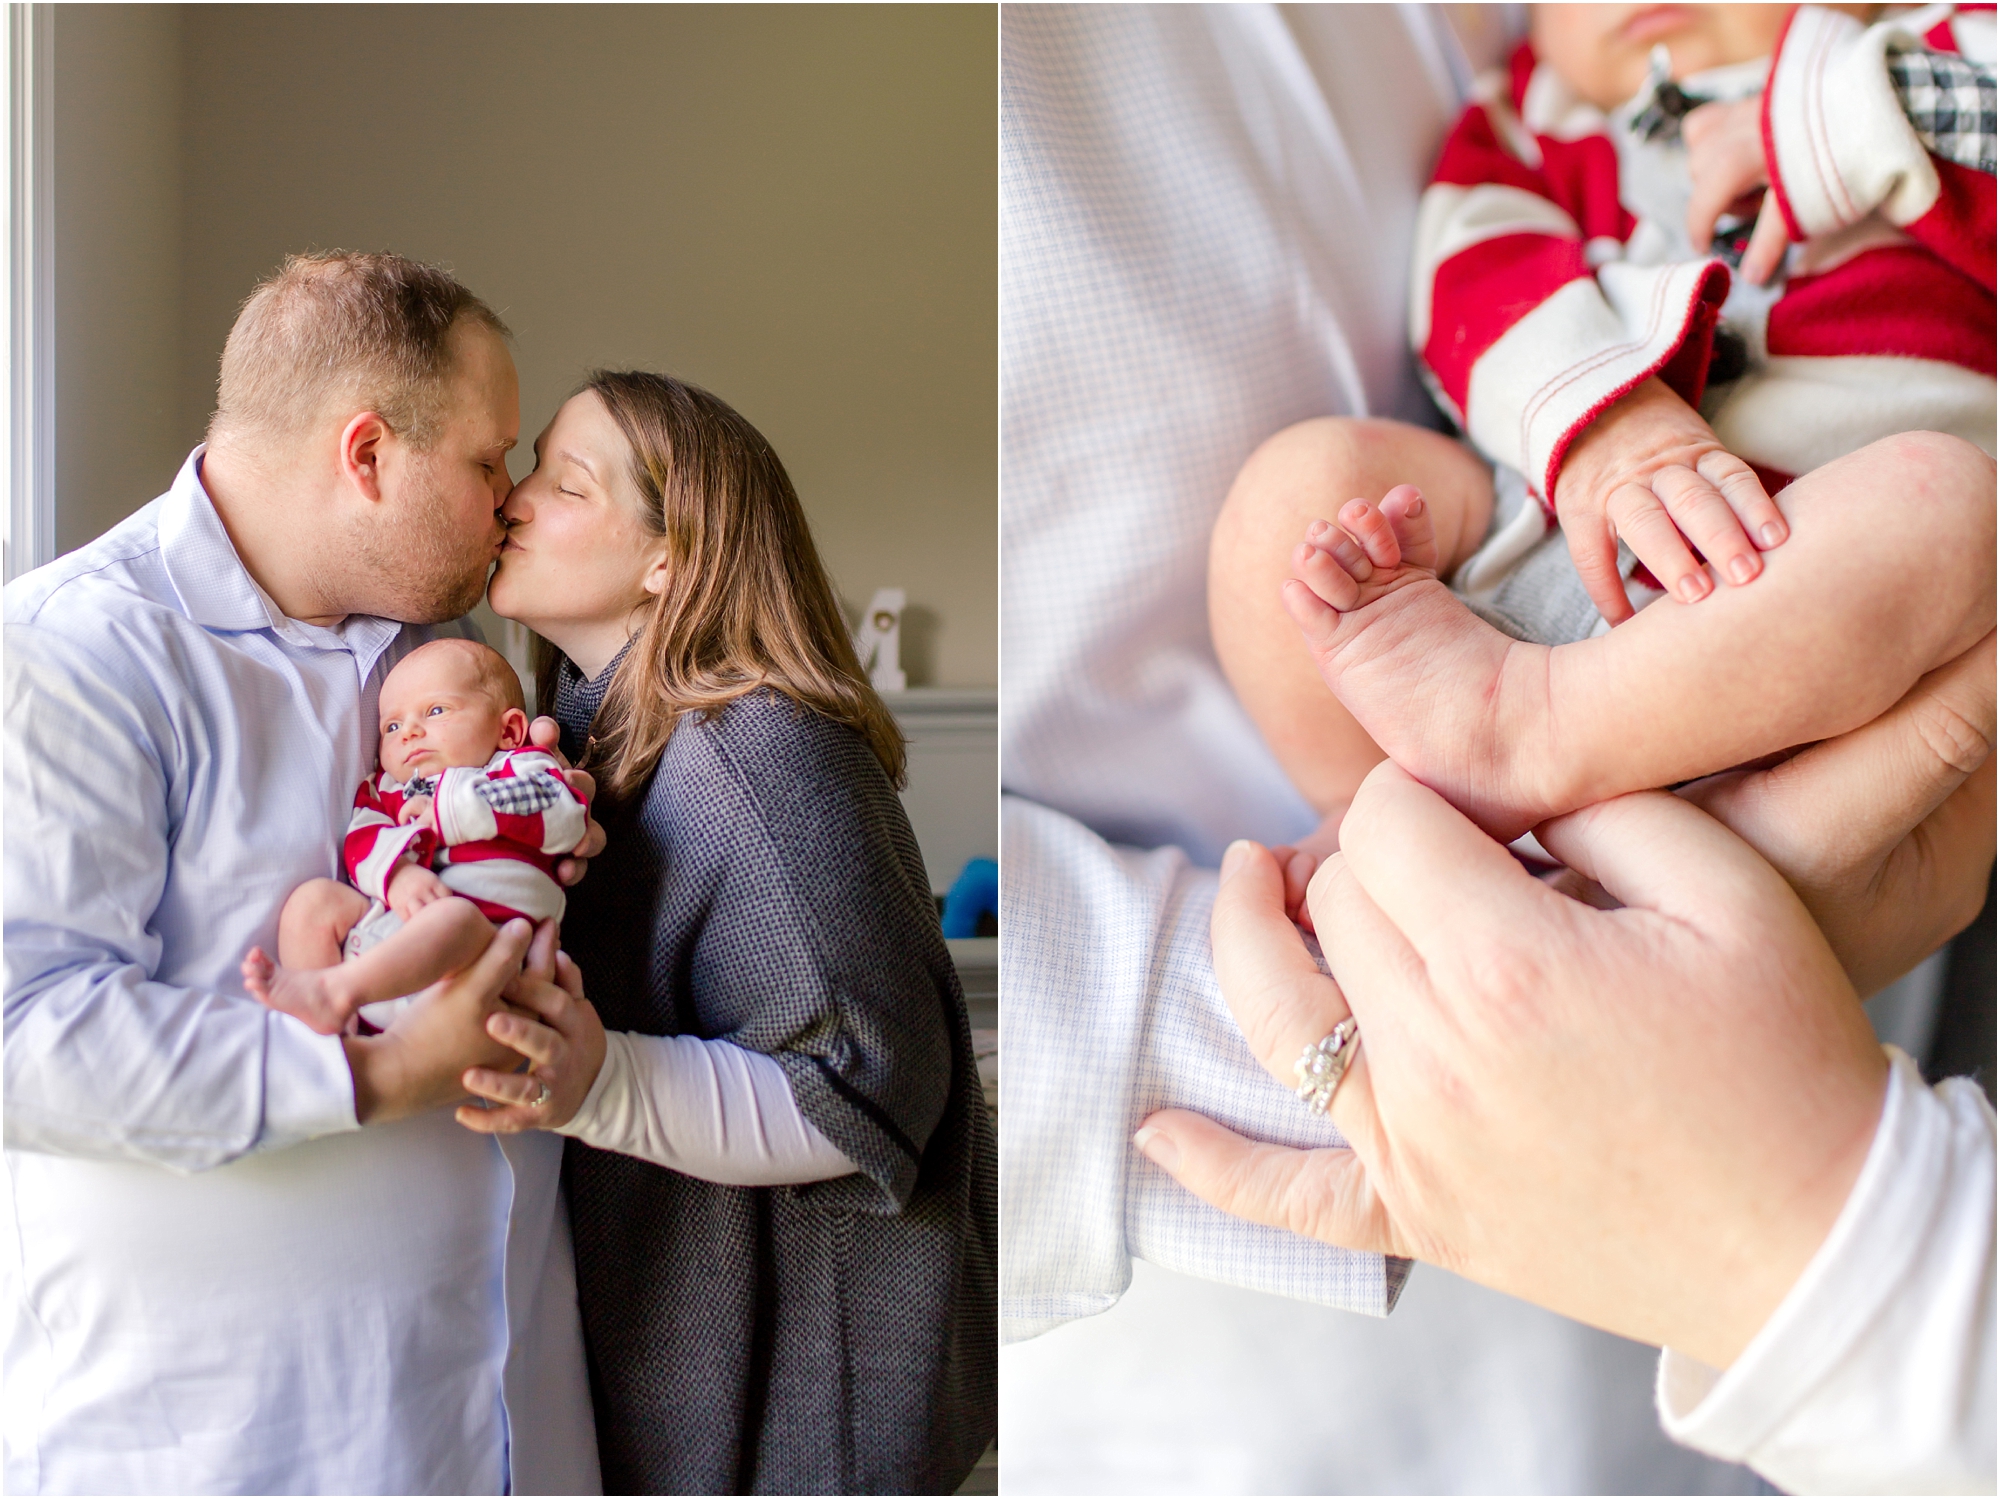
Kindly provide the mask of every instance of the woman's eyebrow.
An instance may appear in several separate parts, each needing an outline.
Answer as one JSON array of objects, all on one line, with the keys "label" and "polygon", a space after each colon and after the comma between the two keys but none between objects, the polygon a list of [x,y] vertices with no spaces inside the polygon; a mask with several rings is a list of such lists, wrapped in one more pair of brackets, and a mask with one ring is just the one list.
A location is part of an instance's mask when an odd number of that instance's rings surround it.
[{"label": "woman's eyebrow", "polygon": [[587,460],[578,454],[565,450],[559,450],[557,456],[561,459],[571,462],[584,469],[594,481],[598,478],[593,465]]}]

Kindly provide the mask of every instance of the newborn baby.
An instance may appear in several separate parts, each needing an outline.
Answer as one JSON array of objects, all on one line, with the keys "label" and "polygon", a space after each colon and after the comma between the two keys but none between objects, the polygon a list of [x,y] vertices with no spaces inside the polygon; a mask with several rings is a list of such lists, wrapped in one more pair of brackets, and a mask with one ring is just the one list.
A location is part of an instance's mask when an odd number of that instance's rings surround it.
[{"label": "newborn baby", "polygon": [[[1303,852],[1330,852],[1346,797],[1384,751],[1502,839],[1610,795],[1704,776],[1859,726],[1888,709],[1922,674],[1978,645],[1994,625],[1993,16],[1940,6],[1867,25],[1868,6],[1540,6],[1507,75],[1486,79],[1452,134],[1419,211],[1412,337],[1433,391],[1493,468],[1433,434],[1389,422],[1309,423],[1277,436],[1245,466],[1219,522],[1211,554],[1211,625],[1225,670],[1294,782],[1328,819]],[[1327,703],[1297,652],[1302,630],[1313,668],[1347,711]],[[1295,910],[1312,859],[1287,871]]]},{"label": "newborn baby", "polygon": [[502,656],[480,643],[447,638],[423,645],[396,664],[380,689],[380,769],[360,785],[342,851],[352,886],[327,879],[310,881],[291,893],[280,916],[278,964],[254,947],[242,964],[246,987],[256,998],[328,1035],[352,1028],[362,1006],[412,994],[473,961],[492,940],[497,924],[513,918],[561,919],[566,901],[554,869],[584,836],[589,812],[551,755],[526,745],[528,724],[520,681]]}]

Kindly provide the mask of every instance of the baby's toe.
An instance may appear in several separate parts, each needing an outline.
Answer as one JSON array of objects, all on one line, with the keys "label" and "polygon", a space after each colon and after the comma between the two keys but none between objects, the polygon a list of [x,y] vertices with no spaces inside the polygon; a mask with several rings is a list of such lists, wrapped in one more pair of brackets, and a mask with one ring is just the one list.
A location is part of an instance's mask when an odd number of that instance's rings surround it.
[{"label": "baby's toe", "polygon": [[1398,543],[1404,562],[1416,566],[1434,569],[1437,565],[1437,543],[1431,510],[1415,486],[1399,484],[1384,498],[1381,510]]},{"label": "baby's toe", "polygon": [[1360,584],[1335,559],[1330,552],[1314,545],[1305,544],[1296,549],[1292,559],[1294,576],[1330,607],[1344,611],[1358,608],[1360,601]]},{"label": "baby's toe", "polygon": [[1356,500],[1343,507],[1339,516],[1340,523],[1361,546],[1375,566],[1382,569],[1393,569],[1403,562],[1402,551],[1391,524],[1378,507],[1363,500]]}]

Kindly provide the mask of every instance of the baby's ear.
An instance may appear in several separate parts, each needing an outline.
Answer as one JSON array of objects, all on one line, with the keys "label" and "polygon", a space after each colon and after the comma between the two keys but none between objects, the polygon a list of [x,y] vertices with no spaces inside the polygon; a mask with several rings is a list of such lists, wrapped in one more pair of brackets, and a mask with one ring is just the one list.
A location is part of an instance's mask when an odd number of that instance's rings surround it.
[{"label": "baby's ear", "polygon": [[500,748],[509,750],[521,747],[528,740],[528,717],[522,709],[510,708],[503,713],[501,724]]}]

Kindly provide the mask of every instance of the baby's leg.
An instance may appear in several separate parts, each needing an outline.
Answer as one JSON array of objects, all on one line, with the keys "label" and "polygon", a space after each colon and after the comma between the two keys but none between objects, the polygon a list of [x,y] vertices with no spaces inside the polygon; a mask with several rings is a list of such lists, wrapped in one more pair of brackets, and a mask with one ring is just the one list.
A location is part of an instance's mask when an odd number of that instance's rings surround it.
[{"label": "baby's leg", "polygon": [[[491,942],[496,928],[469,900],[448,896],[416,910],[401,929],[355,959],[340,962],[337,943],[334,963],[311,968],[272,964],[260,949],[253,949],[243,966],[246,988],[263,1003],[301,1019],[320,1034],[338,1034],[364,1005],[414,993],[476,959]],[[370,904],[356,893],[362,907],[340,930],[340,942]],[[281,952],[296,950],[286,946],[281,919]],[[315,937],[311,953],[324,955]]]},{"label": "baby's leg", "polygon": [[1265,442],[1245,464],[1226,501],[1212,534],[1208,601],[1213,641],[1226,677],[1295,787],[1323,815],[1339,813],[1383,751],[1324,685],[1280,598],[1293,553],[1314,519],[1329,518],[1357,495],[1374,500],[1399,483],[1415,483],[1426,499],[1437,544],[1431,568],[1447,573],[1469,557],[1483,539],[1492,505],[1491,474],[1483,464],[1460,445],[1435,433],[1387,420],[1324,418],[1293,426]]},{"label": "baby's leg", "polygon": [[[1512,641],[1476,618],[1423,568],[1377,566],[1366,581],[1349,579],[1326,553],[1311,554],[1285,598],[1328,685],[1388,753],[1499,837],[1511,838],[1544,818],[1624,792],[1680,782],[1857,727],[1890,708],[1919,676],[1968,650],[1994,628],[1995,469],[1992,459],[1959,439],[1915,432],[1886,439],[1804,476],[1778,498],[1793,528],[1789,541],[1764,555],[1766,574],[1749,586],[1720,589],[1694,605],[1665,598],[1607,635],[1551,649]],[[1370,534],[1391,531],[1377,516]]]}]

